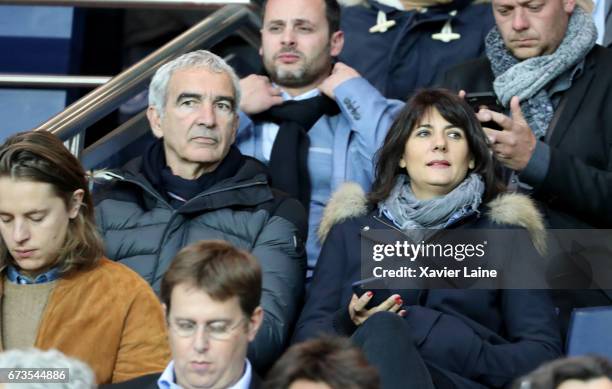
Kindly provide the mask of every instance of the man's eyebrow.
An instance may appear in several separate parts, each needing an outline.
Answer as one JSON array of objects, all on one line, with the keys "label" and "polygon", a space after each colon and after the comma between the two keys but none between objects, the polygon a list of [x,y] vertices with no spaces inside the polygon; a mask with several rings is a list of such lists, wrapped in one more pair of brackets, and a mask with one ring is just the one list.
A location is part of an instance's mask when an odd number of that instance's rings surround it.
[{"label": "man's eyebrow", "polygon": [[[222,317],[218,318],[214,318],[206,320],[205,323],[208,324],[212,323],[221,322],[228,323],[232,321],[232,319],[230,318],[225,318]],[[197,324],[198,320],[192,318],[186,317],[176,316],[172,318],[177,321],[187,321],[192,322]]]},{"label": "man's eyebrow", "polygon": [[[290,22],[295,25],[296,24],[307,24],[314,25],[315,23],[308,19],[300,18],[294,18],[296,19],[291,19]],[[279,19],[274,19],[265,24],[268,25],[284,25],[286,21]]]},{"label": "man's eyebrow", "polygon": [[285,23],[284,21],[279,19],[274,19],[276,20],[271,20],[264,24],[267,25],[284,25]]},{"label": "man's eyebrow", "polygon": [[498,3],[493,5],[497,8],[513,8],[513,5],[504,3]]},{"label": "man's eyebrow", "polygon": [[311,21],[307,19],[297,18],[292,20],[294,24],[309,24],[313,25],[315,24]]},{"label": "man's eyebrow", "polygon": [[48,211],[45,209],[36,209],[31,211],[30,211],[25,214],[27,216],[29,216],[40,213],[45,213]]},{"label": "man's eyebrow", "polygon": [[201,100],[202,99],[202,95],[197,93],[185,92],[178,95],[176,100],[177,102],[184,99],[189,99],[189,98]]},{"label": "man's eyebrow", "polygon": [[232,320],[231,318],[214,318],[216,319],[211,319],[206,321],[206,324],[218,323],[222,323],[227,324],[233,321]]},{"label": "man's eyebrow", "polygon": [[172,318],[176,321],[186,321],[195,322],[195,320],[189,318],[183,317],[177,317],[179,316]]}]

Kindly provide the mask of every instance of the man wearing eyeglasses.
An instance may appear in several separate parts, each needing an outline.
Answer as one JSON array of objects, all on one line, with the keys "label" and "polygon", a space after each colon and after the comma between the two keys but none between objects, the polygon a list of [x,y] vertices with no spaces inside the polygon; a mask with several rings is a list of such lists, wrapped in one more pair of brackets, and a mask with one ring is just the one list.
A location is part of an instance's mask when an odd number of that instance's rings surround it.
[{"label": "man wearing eyeglasses", "polygon": [[[192,389],[196,388],[219,389],[250,389],[259,388],[260,382],[246,357],[248,345],[255,337],[263,318],[263,311],[259,304],[261,293],[261,270],[257,260],[250,254],[222,241],[201,241],[185,248],[178,253],[164,276],[161,286],[161,298],[167,320],[173,359],[162,373],[150,375],[106,387],[118,389]],[[125,345],[132,348],[139,345]]]}]

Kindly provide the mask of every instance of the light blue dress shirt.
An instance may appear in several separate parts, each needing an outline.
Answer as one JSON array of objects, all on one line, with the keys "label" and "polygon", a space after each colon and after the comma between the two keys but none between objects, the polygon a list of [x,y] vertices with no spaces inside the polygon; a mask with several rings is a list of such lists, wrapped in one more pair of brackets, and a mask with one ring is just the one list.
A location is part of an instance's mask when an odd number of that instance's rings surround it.
[{"label": "light blue dress shirt", "polygon": [[[162,373],[157,381],[159,389],[182,389],[181,386],[177,385],[174,370],[174,361],[171,361],[166,368]],[[250,362],[245,358],[245,367],[243,375],[237,383],[226,389],[248,389],[251,381],[252,375],[252,370]]]},{"label": "light blue dress shirt", "polygon": [[594,8],[592,14],[593,19],[596,26],[597,32],[597,44],[602,45],[603,43],[605,29],[606,5],[606,0],[594,0]]}]

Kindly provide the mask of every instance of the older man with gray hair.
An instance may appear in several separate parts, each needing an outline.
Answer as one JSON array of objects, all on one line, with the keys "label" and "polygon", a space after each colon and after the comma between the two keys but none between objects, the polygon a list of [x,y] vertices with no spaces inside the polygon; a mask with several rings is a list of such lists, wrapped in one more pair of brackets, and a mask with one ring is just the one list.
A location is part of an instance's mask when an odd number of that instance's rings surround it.
[{"label": "older man with gray hair", "polygon": [[264,369],[282,353],[302,295],[305,266],[304,245],[306,228],[305,211],[297,201],[280,195],[269,187],[265,167],[255,159],[245,156],[233,145],[238,124],[237,108],[240,102],[239,82],[233,70],[219,57],[207,51],[201,50],[183,55],[164,65],[155,74],[150,85],[147,115],[153,133],[157,139],[143,154],[119,170],[107,172],[107,180],[95,193],[97,221],[105,242],[107,256],[132,268],[140,274],[158,291],[161,279],[175,254],[184,246],[200,240],[222,239],[253,254],[260,262],[263,273],[263,290],[261,302],[264,314],[262,327],[249,350],[249,357],[257,371]]}]

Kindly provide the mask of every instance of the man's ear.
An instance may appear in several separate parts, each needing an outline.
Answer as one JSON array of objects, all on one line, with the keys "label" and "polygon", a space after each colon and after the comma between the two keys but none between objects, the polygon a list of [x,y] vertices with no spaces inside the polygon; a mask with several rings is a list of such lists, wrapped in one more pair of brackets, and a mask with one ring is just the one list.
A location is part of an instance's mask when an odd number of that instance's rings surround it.
[{"label": "man's ear", "polygon": [[85,192],[83,189],[78,189],[73,192],[73,193],[70,200],[69,209],[69,218],[72,219],[76,218],[78,216],[80,208],[81,208]]},{"label": "man's ear", "polygon": [[234,116],[234,118],[233,121],[231,139],[231,143],[229,144],[234,144],[235,142],[236,137],[237,133],[237,130],[239,126],[239,116],[237,112]]},{"label": "man's ear", "polygon": [[167,305],[164,303],[162,303],[162,306],[164,317],[167,317],[168,312]]},{"label": "man's ear", "polygon": [[576,0],[563,0],[563,7],[565,12],[569,14],[573,13],[574,10],[576,6]]},{"label": "man's ear", "polygon": [[254,311],[251,316],[249,320],[248,331],[248,340],[253,341],[262,323],[263,319],[264,312],[260,305]]},{"label": "man's ear", "polygon": [[343,48],[344,42],[344,35],[343,31],[336,31],[331,35],[330,40],[330,55],[333,57],[337,57],[341,52]]},{"label": "man's ear", "polygon": [[147,109],[146,114],[151,128],[153,133],[156,138],[163,138],[163,132],[161,124],[161,117],[158,111],[155,107],[149,106]]}]

